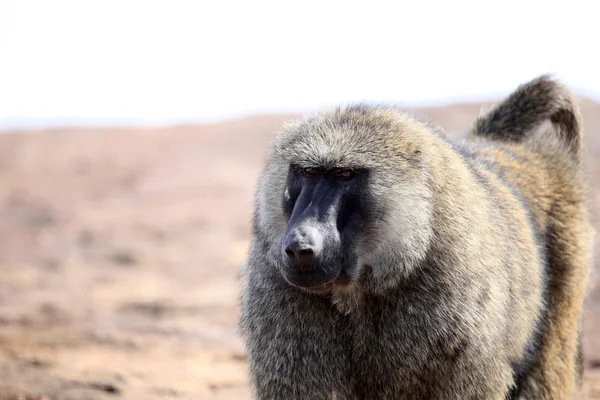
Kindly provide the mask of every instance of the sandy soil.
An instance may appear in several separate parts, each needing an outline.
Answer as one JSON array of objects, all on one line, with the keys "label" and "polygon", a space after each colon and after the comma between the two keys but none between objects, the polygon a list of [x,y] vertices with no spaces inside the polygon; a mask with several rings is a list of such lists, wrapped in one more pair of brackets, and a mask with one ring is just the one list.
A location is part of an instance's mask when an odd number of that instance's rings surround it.
[{"label": "sandy soil", "polygon": [[[71,129],[0,135],[0,371],[0,399],[249,399],[244,348],[236,332],[238,288],[236,278],[247,248],[254,186],[267,145],[282,121],[293,116],[257,116],[221,124],[150,129]],[[594,274],[586,309],[585,328],[586,374],[582,398],[600,399],[600,294]],[[583,100],[587,134],[587,168],[593,182],[592,207],[600,202],[600,105]],[[452,132],[463,133],[481,107],[473,104],[416,110]]]}]

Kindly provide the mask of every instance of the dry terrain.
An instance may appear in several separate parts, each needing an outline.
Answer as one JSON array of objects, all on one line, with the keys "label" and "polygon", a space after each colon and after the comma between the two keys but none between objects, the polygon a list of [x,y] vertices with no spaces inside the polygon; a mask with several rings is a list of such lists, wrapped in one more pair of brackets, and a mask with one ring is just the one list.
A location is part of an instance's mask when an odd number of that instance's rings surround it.
[{"label": "dry terrain", "polygon": [[[293,116],[254,116],[220,124],[149,129],[98,129],[76,128],[0,134],[0,399],[249,399],[244,349],[236,332],[238,288],[236,278],[247,248],[254,186],[267,145],[282,121]],[[586,367],[583,398],[600,399],[600,289],[593,274],[585,319]],[[592,187],[591,206],[595,211],[600,204],[600,105],[584,99],[582,103],[586,126],[586,163]],[[458,135],[465,131],[479,110],[480,104],[463,104],[415,111]]]}]

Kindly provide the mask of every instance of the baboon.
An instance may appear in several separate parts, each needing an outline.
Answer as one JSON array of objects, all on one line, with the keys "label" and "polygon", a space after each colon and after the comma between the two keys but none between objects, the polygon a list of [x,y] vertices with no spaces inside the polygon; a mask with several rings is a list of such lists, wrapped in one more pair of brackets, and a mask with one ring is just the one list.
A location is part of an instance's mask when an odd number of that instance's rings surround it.
[{"label": "baboon", "polygon": [[581,177],[582,127],[578,107],[571,93],[553,77],[545,75],[518,87],[512,94],[478,118],[468,136],[461,140],[448,138],[443,132],[393,107],[359,104],[327,110],[287,124],[273,143],[258,185],[249,257],[242,270],[241,330],[247,349],[253,394],[258,399],[345,399],[568,399],[575,393],[579,380],[581,313],[591,255],[592,230],[586,207],[586,189]]}]

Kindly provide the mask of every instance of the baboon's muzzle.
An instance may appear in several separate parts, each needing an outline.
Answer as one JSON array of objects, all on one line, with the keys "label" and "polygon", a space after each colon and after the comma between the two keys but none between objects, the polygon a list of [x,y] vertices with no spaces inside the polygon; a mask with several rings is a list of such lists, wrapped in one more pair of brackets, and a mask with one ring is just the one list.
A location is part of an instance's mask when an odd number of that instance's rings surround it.
[{"label": "baboon's muzzle", "polygon": [[337,228],[339,212],[343,203],[344,188],[324,180],[313,186],[307,186],[303,188],[294,206],[282,244],[282,254],[285,267],[283,273],[286,280],[293,285],[305,288],[317,288],[333,281],[339,276],[341,269],[341,247],[340,234]]}]

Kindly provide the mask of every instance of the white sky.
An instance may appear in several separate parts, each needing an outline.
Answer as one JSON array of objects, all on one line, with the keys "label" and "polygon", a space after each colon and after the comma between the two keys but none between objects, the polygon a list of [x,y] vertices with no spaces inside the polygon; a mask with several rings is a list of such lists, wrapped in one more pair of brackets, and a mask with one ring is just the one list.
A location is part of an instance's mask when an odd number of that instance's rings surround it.
[{"label": "white sky", "polygon": [[39,0],[0,0],[0,128],[42,126],[75,123],[112,124],[163,124],[194,121],[212,121],[257,112],[306,111],[335,103],[361,100],[407,104],[434,103],[495,97],[540,74],[550,71],[580,93],[600,99],[600,2],[590,1],[373,1],[265,1]]}]

